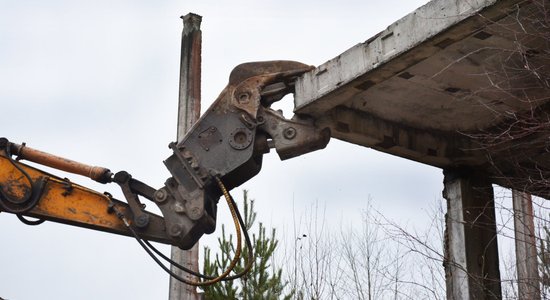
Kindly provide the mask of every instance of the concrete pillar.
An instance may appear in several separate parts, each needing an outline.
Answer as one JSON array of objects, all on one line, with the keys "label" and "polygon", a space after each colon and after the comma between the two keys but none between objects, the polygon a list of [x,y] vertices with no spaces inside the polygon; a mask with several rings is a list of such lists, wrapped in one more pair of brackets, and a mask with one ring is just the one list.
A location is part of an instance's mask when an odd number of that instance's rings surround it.
[{"label": "concrete pillar", "polygon": [[444,189],[443,194],[447,202],[445,249],[445,259],[444,263],[446,275],[447,298],[455,300],[501,299],[501,290],[494,201],[492,185],[484,177],[473,172],[450,170],[445,170]]},{"label": "concrete pillar", "polygon": [[526,193],[514,190],[512,192],[514,216],[515,243],[516,251],[516,263],[518,282],[518,292],[519,300],[540,300],[540,282],[538,270],[538,261],[536,245],[532,202],[531,195]]},{"label": "concrete pillar", "polygon": [[[184,25],[182,36],[180,74],[179,102],[178,107],[177,142],[181,141],[192,126],[200,117],[201,85],[201,54],[202,34],[200,27],[202,17],[192,13],[182,17]],[[184,266],[194,271],[198,271],[199,247],[198,241],[190,250],[182,250],[172,245],[171,252],[171,259]],[[197,300],[201,298],[197,291],[195,286],[187,285],[171,277],[170,278],[169,300]],[[178,275],[192,281],[196,280],[196,277],[192,276],[173,266],[171,270]]]}]

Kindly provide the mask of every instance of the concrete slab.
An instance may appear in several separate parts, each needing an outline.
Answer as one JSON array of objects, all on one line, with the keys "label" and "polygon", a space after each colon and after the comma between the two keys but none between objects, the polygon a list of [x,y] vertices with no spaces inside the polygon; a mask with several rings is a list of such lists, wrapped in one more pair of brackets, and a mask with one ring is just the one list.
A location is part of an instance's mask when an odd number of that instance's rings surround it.
[{"label": "concrete slab", "polygon": [[[313,115],[322,124],[331,128],[333,137],[442,168],[469,167],[491,173],[497,183],[507,186],[506,182],[497,180],[504,173],[515,172],[508,153],[504,155],[502,150],[510,145],[505,143],[490,153],[482,150],[476,137],[481,133],[490,132],[509,121],[511,115],[544,110],[550,98],[549,88],[540,88],[532,77],[521,75],[526,56],[547,51],[547,41],[536,34],[538,29],[534,21],[541,12],[535,1],[501,0],[479,0],[471,1],[433,0],[393,24],[377,35],[353,47],[301,77],[296,84],[295,113]],[[547,165],[547,151],[540,151],[546,137],[537,137],[537,146],[522,147],[516,154],[532,158],[543,167]],[[549,68],[544,56],[536,67]]]}]

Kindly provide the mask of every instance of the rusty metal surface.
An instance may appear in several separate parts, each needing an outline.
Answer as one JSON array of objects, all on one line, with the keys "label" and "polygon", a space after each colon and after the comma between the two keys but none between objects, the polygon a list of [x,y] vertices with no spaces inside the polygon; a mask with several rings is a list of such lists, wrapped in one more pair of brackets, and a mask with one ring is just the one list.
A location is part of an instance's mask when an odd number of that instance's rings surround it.
[{"label": "rusty metal surface", "polygon": [[102,167],[94,166],[78,162],[38,150],[27,146],[23,143],[22,145],[11,143],[11,152],[15,155],[17,155],[19,159],[23,159],[71,173],[78,174],[92,179],[101,183],[106,183],[111,181],[112,174],[109,169]]},{"label": "rusty metal surface", "polygon": [[164,161],[172,176],[166,182],[165,186],[157,191],[155,199],[165,218],[167,230],[175,240],[174,243],[185,249],[189,248],[205,233],[210,233],[215,231],[217,203],[221,193],[213,177],[220,177],[226,186],[231,189],[245,182],[257,174],[261,168],[263,154],[269,151],[267,144],[273,146],[282,160],[326,147],[330,136],[329,130],[317,128],[313,120],[303,116],[287,119],[269,107],[274,102],[293,92],[296,78],[313,67],[298,62],[288,61],[268,61],[241,64],[231,72],[228,84],[218,98],[193,127],[180,143],[170,145],[175,153]]}]

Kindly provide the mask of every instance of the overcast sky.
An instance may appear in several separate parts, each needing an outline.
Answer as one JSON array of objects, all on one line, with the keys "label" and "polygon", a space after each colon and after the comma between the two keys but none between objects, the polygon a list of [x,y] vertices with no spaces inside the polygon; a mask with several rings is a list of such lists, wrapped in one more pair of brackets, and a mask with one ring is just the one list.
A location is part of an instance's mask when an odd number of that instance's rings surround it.
[{"label": "overcast sky", "polygon": [[[355,1],[84,1],[0,1],[0,67],[1,135],[17,143],[26,142],[29,146],[92,164],[105,166],[114,171],[125,170],[154,187],[161,187],[169,174],[161,162],[171,154],[167,146],[176,136],[179,57],[182,22],[178,16],[192,12],[202,15],[203,47],[202,92],[203,112],[224,88],[232,67],[247,61],[287,59],[318,66],[358,43],[362,42],[426,2],[417,0]],[[291,226],[293,209],[298,215],[317,203],[326,209],[328,218],[358,223],[367,200],[390,218],[398,219],[408,226],[422,226],[430,206],[441,198],[442,174],[440,170],[332,139],[327,149],[282,162],[274,152],[266,155],[262,173],[233,192],[239,202],[244,187],[256,201],[259,219],[283,232]],[[167,299],[169,278],[148,257],[132,239],[49,222],[37,227],[24,226],[12,215],[0,212],[0,296],[12,300],[51,299]],[[103,186],[77,176],[60,173],[78,183],[122,197],[116,186]],[[228,208],[219,207],[219,223],[228,221]],[[200,241],[213,246],[216,238],[214,234]]]}]

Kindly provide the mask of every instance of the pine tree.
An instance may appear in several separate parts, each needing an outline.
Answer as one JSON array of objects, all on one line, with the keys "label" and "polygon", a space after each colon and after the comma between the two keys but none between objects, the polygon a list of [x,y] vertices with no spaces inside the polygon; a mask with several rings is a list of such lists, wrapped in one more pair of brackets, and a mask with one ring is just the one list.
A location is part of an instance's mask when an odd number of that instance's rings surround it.
[{"label": "pine tree", "polygon": [[[234,281],[224,281],[204,288],[205,299],[210,300],[232,299],[255,300],[277,300],[282,299],[286,300],[292,298],[294,291],[287,293],[283,291],[287,283],[282,280],[282,269],[274,269],[271,264],[274,252],[277,248],[278,242],[275,228],[271,229],[271,235],[267,234],[266,227],[260,222],[258,225],[257,232],[252,235],[253,254],[254,262],[250,271],[244,276]],[[204,248],[204,273],[217,275],[222,273],[229,265],[235,253],[235,246],[233,240],[233,234],[227,235],[224,227],[222,224],[222,236],[218,238],[219,252],[212,259],[212,251],[207,247]],[[248,200],[248,191],[244,190],[243,220],[245,224],[245,228],[250,232],[256,220],[257,214],[254,209],[254,200]],[[245,263],[244,259],[240,259],[233,271],[238,273],[244,269]],[[242,257],[247,258],[249,249],[244,248]]]}]

